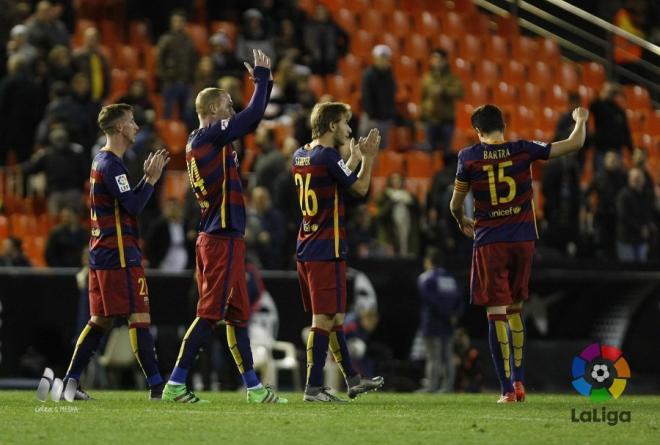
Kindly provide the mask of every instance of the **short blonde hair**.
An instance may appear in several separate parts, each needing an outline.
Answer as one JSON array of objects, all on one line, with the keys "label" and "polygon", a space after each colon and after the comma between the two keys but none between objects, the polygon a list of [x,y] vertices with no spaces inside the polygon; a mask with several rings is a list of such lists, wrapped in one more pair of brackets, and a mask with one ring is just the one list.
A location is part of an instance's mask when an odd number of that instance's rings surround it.
[{"label": "short blonde hair", "polygon": [[312,110],[310,119],[313,139],[318,139],[330,130],[330,124],[339,122],[343,118],[347,116],[350,120],[351,112],[350,106],[346,104],[338,102],[327,102],[323,103],[317,103]]},{"label": "short blonde hair", "polygon": [[197,114],[203,118],[209,115],[209,109],[210,105],[219,101],[228,94],[225,90],[218,88],[210,87],[204,89],[198,93],[195,102],[195,106]]},{"label": "short blonde hair", "polygon": [[116,133],[114,126],[118,120],[124,117],[128,112],[133,113],[133,106],[123,103],[118,104],[112,104],[102,108],[98,116],[98,124],[101,130],[108,135]]}]

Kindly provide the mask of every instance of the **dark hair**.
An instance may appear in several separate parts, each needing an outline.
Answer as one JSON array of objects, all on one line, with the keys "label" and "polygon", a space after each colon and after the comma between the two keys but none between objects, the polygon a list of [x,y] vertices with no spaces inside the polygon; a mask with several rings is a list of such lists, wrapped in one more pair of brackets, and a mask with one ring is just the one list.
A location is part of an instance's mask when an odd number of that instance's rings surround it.
[{"label": "dark hair", "polygon": [[482,133],[487,134],[496,131],[503,131],[505,127],[504,119],[501,111],[497,106],[490,104],[485,104],[475,109],[471,117],[471,123],[473,128],[477,129]]},{"label": "dark hair", "polygon": [[443,265],[444,261],[444,255],[440,249],[433,247],[429,247],[426,252],[425,258],[430,261],[433,266],[436,267]]},{"label": "dark hair", "polygon": [[98,117],[98,124],[102,131],[107,134],[113,134],[115,130],[113,127],[118,119],[122,118],[128,112],[133,112],[133,106],[123,103],[118,104],[113,104],[103,107]]},{"label": "dark hair", "polygon": [[434,48],[431,52],[431,54],[437,54],[441,55],[444,59],[447,59],[448,57],[448,53],[445,49],[441,48]]}]

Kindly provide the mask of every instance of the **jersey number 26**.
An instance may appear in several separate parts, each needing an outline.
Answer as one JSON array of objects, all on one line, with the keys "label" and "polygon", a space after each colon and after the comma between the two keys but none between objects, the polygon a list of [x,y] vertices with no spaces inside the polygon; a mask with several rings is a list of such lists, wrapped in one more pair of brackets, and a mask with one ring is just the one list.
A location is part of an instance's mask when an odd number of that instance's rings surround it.
[{"label": "jersey number 26", "polygon": [[294,176],[295,185],[299,187],[299,203],[303,216],[313,216],[317,214],[318,210],[318,202],[316,194],[310,187],[311,173],[306,173],[304,180],[302,175],[297,172]]}]

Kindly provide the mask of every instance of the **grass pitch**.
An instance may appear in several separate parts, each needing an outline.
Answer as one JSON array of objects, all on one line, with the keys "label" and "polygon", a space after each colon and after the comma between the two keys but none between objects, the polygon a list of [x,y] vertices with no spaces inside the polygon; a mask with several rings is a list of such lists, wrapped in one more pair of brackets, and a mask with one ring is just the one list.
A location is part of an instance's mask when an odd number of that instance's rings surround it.
[{"label": "grass pitch", "polygon": [[[213,403],[188,405],[146,401],[146,392],[90,391],[95,401],[70,403],[38,402],[33,391],[1,391],[0,396],[0,444],[89,444],[104,443],[127,444],[195,444],[199,443],[341,445],[358,444],[526,444],[660,444],[660,396],[626,396],[611,403],[597,404],[577,395],[552,395],[532,394],[524,404],[495,405],[496,394],[458,395],[432,395],[373,393],[347,404],[303,404],[301,394],[283,393],[291,402],[287,405],[247,405],[244,393],[220,392],[198,394]],[[595,408],[600,418],[604,406],[607,412],[630,411],[630,421],[610,426],[606,422],[576,423],[571,420],[573,408],[578,418],[583,410],[592,413]]]}]

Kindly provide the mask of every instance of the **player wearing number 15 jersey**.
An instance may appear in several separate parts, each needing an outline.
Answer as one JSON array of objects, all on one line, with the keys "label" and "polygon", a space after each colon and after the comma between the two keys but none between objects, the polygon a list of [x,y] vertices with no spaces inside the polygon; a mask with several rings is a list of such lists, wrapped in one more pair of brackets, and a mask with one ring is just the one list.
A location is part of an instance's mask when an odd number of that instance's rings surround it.
[{"label": "player wearing number 15 jersey", "polygon": [[[528,298],[528,287],[535,241],[537,237],[532,192],[531,162],[556,157],[579,150],[583,145],[586,132],[585,128],[588,112],[580,107],[574,111],[575,128],[568,139],[550,144],[526,141],[507,142],[504,138],[505,125],[501,111],[495,105],[484,105],[474,111],[471,120],[480,142],[460,151],[454,190],[450,206],[453,215],[462,231],[474,239],[471,279],[471,300],[473,304],[486,306],[489,325],[489,340],[493,359],[502,390],[501,403],[525,401],[523,366],[524,326],[521,315],[522,302]],[[463,214],[464,199],[471,189],[474,199],[474,221]],[[513,349],[513,371],[510,364],[511,349]]]},{"label": "player wearing number 15 jersey", "polygon": [[[300,148],[294,153],[292,171],[298,191],[298,199],[303,217],[297,243],[297,266],[304,308],[313,313],[312,324],[307,343],[307,382],[303,401],[335,402],[340,400],[323,385],[323,370],[329,345],[332,353],[346,380],[349,397],[353,398],[362,393],[382,387],[383,378],[364,379],[353,369],[343,331],[343,322],[346,309],[346,239],[344,215],[344,191],[349,190],[363,196],[367,193],[371,177],[372,164],[378,150],[380,138],[377,130],[372,130],[367,138],[356,144],[354,140],[348,141],[351,131],[348,122],[351,115],[349,106],[342,103],[320,103],[315,106],[311,113],[312,142]],[[349,146],[350,153],[340,154],[339,148]],[[358,174],[356,170],[361,161],[362,167]]]},{"label": "player wearing number 15 jersey", "polygon": [[225,322],[229,348],[247,389],[247,402],[266,403],[287,403],[286,399],[280,398],[267,387],[263,386],[255,372],[247,329],[250,312],[245,270],[245,208],[237,161],[232,142],[255,129],[263,117],[272,86],[269,58],[259,50],[254,50],[255,67],[246,66],[255,84],[255,90],[249,105],[241,112],[235,115],[229,93],[217,88],[206,88],[197,95],[195,105],[201,126],[190,134],[186,150],[186,159],[190,182],[201,210],[201,217],[196,245],[197,277],[199,297],[196,317],[186,333],[173,371],[163,393],[163,400],[184,403],[196,403],[200,401],[186,386],[187,375],[201,347],[211,338],[212,332],[220,322]]}]

